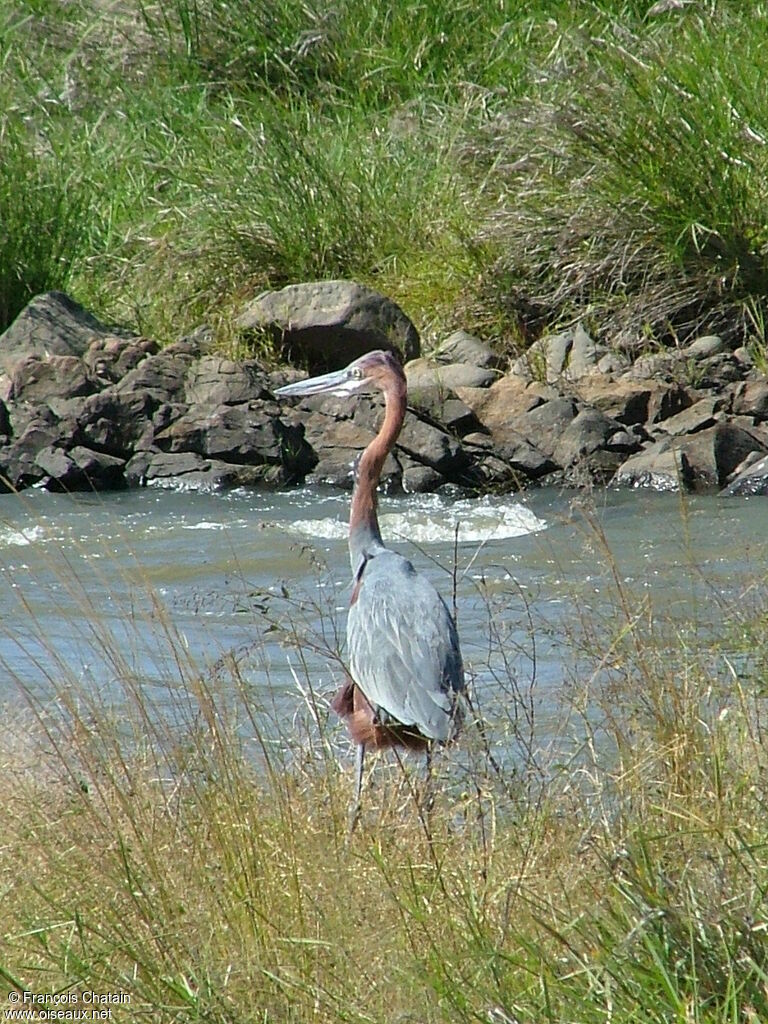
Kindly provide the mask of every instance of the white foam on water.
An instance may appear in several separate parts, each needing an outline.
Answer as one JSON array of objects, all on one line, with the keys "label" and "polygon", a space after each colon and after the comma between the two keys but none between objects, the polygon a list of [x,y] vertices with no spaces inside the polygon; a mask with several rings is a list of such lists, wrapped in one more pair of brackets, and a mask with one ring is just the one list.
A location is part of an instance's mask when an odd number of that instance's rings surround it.
[{"label": "white foam on water", "polygon": [[21,529],[16,529],[10,528],[0,529],[0,547],[27,546],[47,539],[45,530],[40,524],[32,527]]},{"label": "white foam on water", "polygon": [[215,530],[219,531],[229,529],[234,526],[243,525],[243,521],[228,522],[200,521],[196,523],[182,524],[182,529],[187,530]]},{"label": "white foam on water", "polygon": [[298,520],[286,525],[286,529],[290,532],[319,539],[337,540],[346,539],[349,524],[345,521],[326,518],[324,519],[314,519]]},{"label": "white foam on water", "polygon": [[[459,543],[478,543],[524,536],[545,530],[548,524],[523,505],[516,502],[501,502],[492,499],[462,500],[448,505],[431,500],[427,497],[400,512],[383,513],[379,516],[383,537],[423,544],[452,542],[458,533]],[[346,540],[348,527],[346,519],[323,518],[319,519],[303,519],[287,525],[288,530],[318,539]]]}]

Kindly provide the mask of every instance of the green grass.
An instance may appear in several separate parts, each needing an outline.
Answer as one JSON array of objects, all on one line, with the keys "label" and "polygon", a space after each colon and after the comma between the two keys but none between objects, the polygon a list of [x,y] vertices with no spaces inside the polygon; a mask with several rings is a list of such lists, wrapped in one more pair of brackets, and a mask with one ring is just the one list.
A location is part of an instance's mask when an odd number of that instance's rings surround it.
[{"label": "green grass", "polygon": [[[439,759],[435,806],[422,808],[420,766],[382,760],[368,778],[362,827],[350,838],[345,831],[351,784],[324,694],[314,692],[300,653],[308,643],[325,652],[331,672],[339,672],[333,593],[313,587],[270,599],[270,609],[254,613],[254,644],[206,666],[194,663],[151,584],[118,633],[89,601],[89,573],[104,570],[70,559],[61,591],[87,611],[80,640],[91,664],[109,665],[110,688],[81,676],[31,624],[27,637],[3,637],[46,675],[55,700],[43,697],[15,674],[23,707],[8,712],[0,748],[4,817],[0,851],[0,987],[129,993],[131,1003],[115,1007],[113,1020],[202,1021],[455,1022],[757,1024],[768,1016],[768,836],[766,808],[766,596],[764,576],[748,581],[743,596],[721,606],[717,629],[657,613],[643,579],[624,584],[597,525],[587,517],[585,531],[600,576],[615,582],[604,618],[575,605],[554,638],[572,652],[573,673],[558,693],[562,726],[551,751],[531,744],[527,718],[536,705],[505,630],[521,616],[518,591],[487,593],[488,653],[472,667],[496,678],[497,699],[484,701],[488,742],[469,724],[458,748]],[[253,667],[266,665],[259,636],[284,638],[306,703],[291,723],[276,719],[248,683]],[[167,687],[145,688],[130,663],[134,650],[154,653]],[[515,752],[516,769],[497,770],[502,743]],[[552,634],[553,624],[531,620],[532,631]]]},{"label": "green grass", "polygon": [[[456,326],[477,330],[509,350],[558,325],[583,318],[609,343],[635,348],[649,338],[674,342],[697,330],[717,330],[762,345],[766,275],[764,52],[767,5],[715,1],[648,18],[646,2],[437,3],[400,4],[225,3],[220,0],[128,0],[106,5],[90,0],[60,3],[6,4],[0,17],[1,133],[23,144],[0,178],[0,207],[9,223],[2,242],[12,250],[0,288],[0,325],[9,321],[23,296],[58,283],[97,311],[166,341],[208,319],[227,342],[233,316],[256,290],[309,278],[350,276],[394,294],[432,342]],[[43,219],[46,231],[20,230]],[[55,154],[38,167],[37,153]]]},{"label": "green grass", "polygon": [[83,229],[88,203],[87,171],[84,167],[70,168],[66,164],[69,157],[56,150],[44,139],[13,122],[0,129],[3,158],[0,164],[0,325],[8,325],[37,293],[51,289],[68,289],[78,260],[84,260],[89,250],[89,240]]}]

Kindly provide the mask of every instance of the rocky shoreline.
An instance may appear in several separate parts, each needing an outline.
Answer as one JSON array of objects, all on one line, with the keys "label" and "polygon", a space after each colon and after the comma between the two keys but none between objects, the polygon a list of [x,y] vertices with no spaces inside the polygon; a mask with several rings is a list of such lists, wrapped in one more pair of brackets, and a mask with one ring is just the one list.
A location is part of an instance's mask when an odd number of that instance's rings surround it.
[{"label": "rocky shoreline", "polygon": [[[318,370],[342,366],[368,348],[391,347],[404,355],[409,385],[409,409],[400,439],[384,470],[383,483],[391,491],[432,491],[448,484],[478,492],[556,483],[567,486],[609,485],[717,491],[725,495],[768,494],[768,377],[744,349],[731,350],[718,336],[700,337],[680,348],[632,359],[599,346],[582,327],[538,340],[525,355],[508,366],[485,343],[461,331],[446,339],[429,361],[421,357],[417,329],[391,300],[350,281],[293,286],[257,297],[238,320],[241,331],[266,331],[279,338],[286,356]],[[350,488],[352,462],[375,433],[382,411],[373,403],[348,403],[331,398],[305,400],[295,406],[276,402],[273,389],[298,375],[292,368],[270,371],[255,359],[232,361],[213,352],[207,328],[161,349],[154,341],[108,328],[62,292],[37,296],[0,338],[0,489],[100,490],[145,485],[213,489],[255,485],[282,486],[306,481]]]}]

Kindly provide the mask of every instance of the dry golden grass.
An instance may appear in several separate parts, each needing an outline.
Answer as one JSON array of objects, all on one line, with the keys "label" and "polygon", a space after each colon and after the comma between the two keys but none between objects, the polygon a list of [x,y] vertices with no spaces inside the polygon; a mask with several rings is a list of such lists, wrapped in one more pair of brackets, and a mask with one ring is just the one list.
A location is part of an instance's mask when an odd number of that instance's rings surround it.
[{"label": "dry golden grass", "polygon": [[[768,1015],[766,771],[765,606],[760,580],[747,601],[724,611],[719,635],[659,619],[649,602],[637,602],[616,575],[613,614],[600,621],[576,609],[561,638],[579,667],[560,695],[567,727],[551,751],[532,755],[512,724],[522,680],[500,678],[507,698],[488,705],[487,741],[470,720],[460,744],[437,758],[434,806],[425,806],[421,764],[383,759],[368,770],[362,826],[351,837],[346,830],[352,776],[323,702],[296,671],[306,695],[306,713],[282,725],[253,705],[237,661],[224,659],[206,673],[196,668],[157,605],[151,626],[137,621],[143,643],[176,654],[171,704],[158,709],[118,656],[116,639],[94,611],[93,633],[117,670],[110,702],[61,666],[55,701],[43,701],[21,684],[19,706],[5,711],[0,743],[0,782],[5,810],[0,845],[0,975],[4,986],[37,992],[126,992],[131,1002],[113,1006],[113,1019],[166,1021],[539,1022],[742,1022],[754,1024]],[[292,643],[302,637],[297,603],[291,603]],[[490,610],[501,628],[506,610],[497,602]]]}]

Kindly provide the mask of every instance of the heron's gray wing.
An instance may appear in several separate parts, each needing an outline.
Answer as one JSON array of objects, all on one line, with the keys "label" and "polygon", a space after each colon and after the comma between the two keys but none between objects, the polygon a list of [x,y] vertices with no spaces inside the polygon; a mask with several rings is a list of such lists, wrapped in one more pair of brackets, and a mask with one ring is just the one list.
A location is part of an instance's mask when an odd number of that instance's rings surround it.
[{"label": "heron's gray wing", "polygon": [[410,562],[393,552],[384,551],[366,562],[349,613],[347,631],[351,675],[370,703],[383,709],[403,725],[414,725],[429,739],[447,740],[455,733],[453,714],[456,692],[464,688],[463,670],[456,629],[446,605],[428,579],[415,571]]}]

